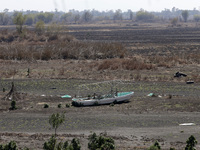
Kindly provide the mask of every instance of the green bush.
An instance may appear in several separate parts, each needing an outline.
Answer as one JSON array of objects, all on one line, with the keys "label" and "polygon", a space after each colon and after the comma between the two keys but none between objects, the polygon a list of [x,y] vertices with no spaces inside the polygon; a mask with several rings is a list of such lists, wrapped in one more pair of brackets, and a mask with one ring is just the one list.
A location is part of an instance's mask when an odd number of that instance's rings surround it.
[{"label": "green bush", "polygon": [[0,145],[0,150],[17,150],[17,146],[15,141],[12,141],[7,144],[5,145]]},{"label": "green bush", "polygon": [[96,133],[93,133],[93,134],[89,136],[89,140],[88,147],[90,150],[98,150],[96,149],[105,150],[113,150],[115,149],[115,145],[114,145],[115,143],[113,139],[108,137],[101,136],[97,136]]},{"label": "green bush", "polygon": [[56,145],[56,140],[55,136],[50,136],[52,137],[48,140],[50,141],[45,142],[43,146],[43,149],[46,150],[54,150]]},{"label": "green bush", "polygon": [[57,143],[57,141],[55,137],[56,136],[52,136],[49,140],[50,141],[45,142],[43,146],[43,149],[46,150],[80,150],[81,148],[79,140],[75,138],[73,139],[72,140],[70,145],[69,146],[68,141],[64,142],[65,143],[61,142]]},{"label": "green bush", "polygon": [[186,142],[187,144],[185,148],[185,150],[196,150],[195,146],[197,143],[197,141],[193,135],[191,135]]},{"label": "green bush", "polygon": [[161,150],[161,148],[157,140],[154,144],[155,145],[150,146],[149,150]]},{"label": "green bush", "polygon": [[48,104],[44,104],[44,108],[49,108],[49,105]]},{"label": "green bush", "polygon": [[73,140],[72,138],[71,145],[73,148],[73,150],[80,150],[81,146],[80,147],[80,143],[78,139],[74,138]]},{"label": "green bush", "polygon": [[58,104],[58,108],[61,108],[62,105],[60,104]]}]

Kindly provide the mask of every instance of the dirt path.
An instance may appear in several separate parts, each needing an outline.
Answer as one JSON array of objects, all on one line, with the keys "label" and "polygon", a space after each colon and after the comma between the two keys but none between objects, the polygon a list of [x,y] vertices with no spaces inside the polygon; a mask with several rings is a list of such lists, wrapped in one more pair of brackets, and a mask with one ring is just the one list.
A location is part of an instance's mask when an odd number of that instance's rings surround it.
[{"label": "dirt path", "polygon": [[[63,125],[59,129],[59,134],[68,138],[75,136],[82,139],[83,145],[86,145],[87,141],[87,136],[93,132],[106,134],[115,138],[118,143],[118,147],[147,147],[157,140],[162,144],[162,148],[168,148],[171,146],[182,149],[185,145],[185,142],[190,135],[194,135],[198,141],[200,140],[199,133],[200,121],[199,117],[200,113],[184,113],[186,112],[180,113],[171,112],[165,113],[147,113],[137,114],[129,112],[125,113],[121,113],[109,111],[103,113],[99,111],[93,112],[89,112],[84,113],[80,113],[68,112],[66,115],[66,120]],[[2,113],[0,123],[0,131],[3,133],[7,132],[18,133],[23,133],[20,141],[24,141],[27,137],[22,138],[24,134],[31,134],[28,136],[33,137],[36,133],[41,134],[44,142],[50,134],[53,134],[53,131],[50,127],[48,123],[48,119],[50,112],[46,114],[18,113],[12,113]],[[179,126],[183,123],[195,123],[195,126]],[[8,135],[0,138],[5,141],[9,136]],[[196,146],[200,148],[200,145]]]}]

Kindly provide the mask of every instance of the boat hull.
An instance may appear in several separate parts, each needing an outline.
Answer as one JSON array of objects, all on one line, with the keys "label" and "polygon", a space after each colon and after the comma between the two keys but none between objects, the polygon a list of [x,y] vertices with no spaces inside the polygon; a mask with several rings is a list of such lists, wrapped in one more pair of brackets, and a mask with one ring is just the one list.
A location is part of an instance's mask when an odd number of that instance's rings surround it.
[{"label": "boat hull", "polygon": [[114,103],[119,103],[127,101],[133,96],[134,92],[121,92],[123,93],[118,93],[118,96],[109,97],[105,98],[107,97],[100,99],[89,99],[83,98],[75,99],[71,99],[73,100],[72,104],[75,106],[87,106],[102,105]]}]

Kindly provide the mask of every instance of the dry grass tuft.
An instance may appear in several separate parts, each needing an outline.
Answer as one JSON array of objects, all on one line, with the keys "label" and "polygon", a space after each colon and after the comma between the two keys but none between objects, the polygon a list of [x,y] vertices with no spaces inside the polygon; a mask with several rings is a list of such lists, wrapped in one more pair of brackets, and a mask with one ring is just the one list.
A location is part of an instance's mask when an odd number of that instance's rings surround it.
[{"label": "dry grass tuft", "polygon": [[148,70],[155,69],[155,65],[153,65],[149,63],[145,62],[145,60],[143,60],[137,57],[132,57],[134,58],[126,59],[118,59],[120,58],[110,59],[105,60],[98,66],[98,70],[104,70],[108,69],[115,70],[119,69],[130,70],[146,70],[144,69]]}]

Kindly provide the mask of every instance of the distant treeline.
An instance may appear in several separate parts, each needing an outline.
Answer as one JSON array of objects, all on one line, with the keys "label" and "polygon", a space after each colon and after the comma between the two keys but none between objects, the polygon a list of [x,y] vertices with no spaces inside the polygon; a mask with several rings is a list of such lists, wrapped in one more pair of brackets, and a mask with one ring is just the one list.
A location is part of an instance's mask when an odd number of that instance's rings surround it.
[{"label": "distant treeline", "polygon": [[[43,21],[46,24],[54,22],[58,23],[69,24],[87,23],[91,23],[103,21],[112,22],[118,22],[127,20],[132,21],[156,22],[157,21],[167,21],[172,20],[176,17],[179,21],[196,21],[196,22],[200,21],[200,11],[195,9],[193,10],[181,10],[175,7],[170,10],[171,9],[166,9],[160,12],[149,12],[142,9],[136,12],[131,11],[133,10],[128,10],[124,12],[123,12],[119,9],[115,11],[111,10],[107,11],[87,10],[81,11],[75,10],[71,10],[67,12],[57,11],[51,12],[47,12],[29,11],[31,10],[25,11],[21,11],[26,18],[25,25],[31,26],[35,24],[39,21]],[[0,13],[0,25],[12,25],[14,24],[13,20],[15,17],[19,12],[20,11],[15,11],[11,12],[7,9],[4,10],[4,11]],[[184,16],[183,15],[183,11],[187,13],[186,14],[187,19],[185,20]]]}]

